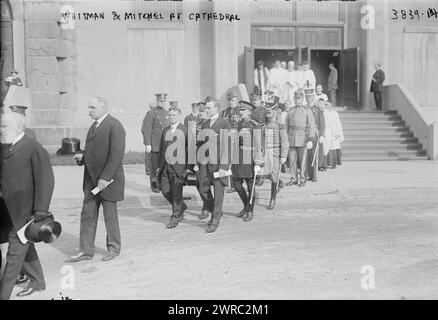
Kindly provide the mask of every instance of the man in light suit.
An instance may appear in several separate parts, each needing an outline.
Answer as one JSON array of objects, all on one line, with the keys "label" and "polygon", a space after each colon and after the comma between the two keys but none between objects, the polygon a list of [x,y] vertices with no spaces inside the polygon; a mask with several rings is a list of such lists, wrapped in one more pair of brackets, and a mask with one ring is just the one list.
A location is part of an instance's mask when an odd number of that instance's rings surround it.
[{"label": "man in light suit", "polygon": [[[201,131],[209,132],[215,135],[216,139],[216,144],[211,147],[216,147],[216,159],[210,154],[211,150],[207,149],[206,156],[208,161],[200,161],[199,170],[199,192],[207,210],[213,213],[208,224],[207,233],[215,232],[218,226],[223,213],[222,210],[225,186],[228,186],[228,177],[224,175],[226,171],[230,169],[231,165],[230,158],[224,158],[225,153],[223,148],[227,147],[226,142],[222,141],[221,130],[231,130],[232,126],[228,121],[219,116],[220,104],[216,101],[208,101],[206,104],[206,111],[209,119],[202,123]],[[200,142],[200,149],[206,143],[211,143],[207,139]],[[214,185],[214,198],[210,190],[210,185]],[[213,174],[219,172],[220,177],[215,178]],[[198,136],[198,141],[202,139]]]},{"label": "man in light suit", "polygon": [[16,113],[2,114],[0,135],[2,144],[1,152],[2,156],[1,185],[2,194],[11,223],[7,229],[9,243],[6,269],[0,284],[0,300],[6,300],[10,298],[14,286],[22,270],[30,280],[28,284],[17,296],[27,296],[39,291],[45,290],[45,282],[42,268],[33,243],[22,243],[17,233],[33,216],[37,222],[44,219],[49,215],[49,209],[54,187],[54,176],[47,151],[35,140],[27,136],[24,131],[25,125],[24,117]]},{"label": "man in light suit", "polygon": [[[104,261],[111,260],[120,254],[121,242],[117,210],[117,202],[124,199],[125,178],[122,164],[125,148],[125,131],[121,123],[115,118],[108,114],[108,104],[106,100],[100,97],[95,97],[89,101],[89,115],[94,121],[87,134],[85,150],[74,157],[79,165],[85,165],[84,172],[83,188],[84,196],[80,226],[80,252],[76,255],[71,257],[73,262],[92,259],[95,251],[95,239],[99,208],[102,204],[107,234],[106,243],[108,252],[103,257]],[[95,196],[91,191],[97,186],[100,191]]]},{"label": "man in light suit", "polygon": [[381,65],[382,64],[378,63],[374,66],[376,70],[372,78],[371,86],[369,91],[374,93],[374,98],[377,110],[380,111],[382,110],[382,99],[383,83],[385,79],[385,73],[381,69]]},{"label": "man in light suit", "polygon": [[[187,172],[187,145],[188,141],[187,134],[187,127],[180,123],[181,114],[181,110],[177,107],[169,110],[168,116],[170,125],[164,128],[160,145],[160,167],[157,175],[160,182],[160,186],[162,194],[169,202],[172,206],[172,214],[167,228],[175,228],[179,222],[183,219],[184,213],[188,206],[183,201],[183,188]],[[176,155],[172,154],[166,155],[166,151],[171,146],[176,148]]]}]

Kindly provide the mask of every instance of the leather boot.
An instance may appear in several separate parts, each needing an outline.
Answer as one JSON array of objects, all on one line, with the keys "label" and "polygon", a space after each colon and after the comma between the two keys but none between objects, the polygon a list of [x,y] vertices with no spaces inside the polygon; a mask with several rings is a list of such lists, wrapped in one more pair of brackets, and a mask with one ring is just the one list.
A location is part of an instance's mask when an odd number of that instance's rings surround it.
[{"label": "leather boot", "polygon": [[253,218],[253,213],[252,211],[248,211],[244,218],[243,219],[244,222],[248,222],[252,220]]},{"label": "leather boot", "polygon": [[237,217],[243,217],[246,213],[248,209],[248,207],[246,204],[243,209],[237,214]]},{"label": "leather boot", "polygon": [[267,209],[269,210],[273,210],[275,206],[276,198],[276,184],[277,183],[273,182],[271,184],[271,196],[269,205]]}]

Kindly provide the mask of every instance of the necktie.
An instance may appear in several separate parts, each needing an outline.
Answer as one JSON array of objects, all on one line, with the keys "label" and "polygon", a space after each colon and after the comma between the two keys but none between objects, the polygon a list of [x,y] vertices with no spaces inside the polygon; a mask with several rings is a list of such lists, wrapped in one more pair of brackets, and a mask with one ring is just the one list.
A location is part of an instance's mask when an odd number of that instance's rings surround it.
[{"label": "necktie", "polygon": [[92,126],[91,129],[91,133],[94,133],[96,129],[98,123],[99,122],[95,121]]}]

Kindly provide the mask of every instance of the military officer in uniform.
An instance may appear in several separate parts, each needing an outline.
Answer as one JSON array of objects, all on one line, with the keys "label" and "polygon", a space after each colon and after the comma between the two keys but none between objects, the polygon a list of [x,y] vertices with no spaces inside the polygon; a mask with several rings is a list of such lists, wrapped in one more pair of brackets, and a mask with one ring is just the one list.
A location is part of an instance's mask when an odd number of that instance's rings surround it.
[{"label": "military officer in uniform", "polygon": [[[197,139],[198,136],[204,123],[209,120],[205,107],[205,103],[199,103],[199,110],[198,116],[195,120],[195,127],[192,127],[191,131],[188,132],[190,138],[193,139],[197,147],[196,150],[197,152],[198,147],[202,145],[202,142],[198,142]],[[196,186],[202,200],[202,196],[200,188],[200,184],[201,180],[199,168],[199,164],[198,162],[193,166],[192,171],[194,171],[196,175]],[[209,207],[207,202],[203,200],[203,205],[202,209],[201,214],[198,218],[201,220],[208,218],[211,211]],[[192,166],[188,166],[189,169]]]},{"label": "military officer in uniform", "polygon": [[313,141],[313,148],[308,151],[307,164],[308,175],[310,180],[317,183],[317,177],[319,157],[318,155],[315,155],[315,153],[319,152],[319,143],[325,131],[325,126],[324,115],[318,106],[314,95],[313,90],[305,89],[305,97],[308,107],[312,113],[314,118],[315,124],[315,135]]},{"label": "military officer in uniform", "polygon": [[146,147],[146,153],[150,153],[151,158],[150,179],[150,185],[153,192],[160,193],[156,173],[156,171],[159,167],[159,148],[163,129],[169,125],[168,116],[168,111],[164,107],[166,100],[167,94],[163,93],[156,94],[156,108],[148,111],[143,121],[142,131],[144,144]]},{"label": "military officer in uniform", "polygon": [[307,150],[313,148],[313,142],[315,135],[315,122],[311,111],[303,105],[304,94],[301,90],[295,92],[294,97],[295,106],[289,110],[286,117],[286,121],[289,143],[289,157],[291,172],[292,175],[290,180],[286,185],[290,186],[294,184],[298,184],[298,186],[304,186],[306,182],[306,168]]},{"label": "military officer in uniform", "polygon": [[[243,203],[244,207],[237,216],[242,217],[245,222],[251,221],[253,217],[253,211],[255,202],[253,193],[254,175],[255,174],[259,173],[263,164],[263,158],[261,150],[261,125],[256,121],[251,118],[253,110],[255,110],[255,106],[248,102],[244,101],[239,101],[239,109],[242,121],[239,125],[238,147],[239,147],[238,157],[237,161],[233,161],[232,167],[232,181],[237,192]],[[246,182],[247,188],[246,192],[243,186],[243,182]],[[253,130],[258,129],[258,132]]]},{"label": "military officer in uniform", "polygon": [[[241,121],[241,118],[238,106],[238,98],[234,91],[230,91],[227,96],[227,100],[229,101],[229,106],[222,112],[221,117],[229,122],[233,130],[234,128],[235,132],[237,132]],[[231,193],[235,191],[236,191],[232,178],[230,181],[230,187],[231,188],[227,189],[227,193]]]},{"label": "military officer in uniform", "polygon": [[282,165],[286,163],[287,157],[289,150],[289,143],[285,124],[282,124],[276,117],[277,110],[278,106],[274,106],[266,108],[266,123],[263,128],[264,148],[264,165],[262,169],[261,175],[271,180],[271,195],[268,210],[272,210],[275,206],[276,196],[280,189],[284,187],[283,183],[279,178],[280,169]]},{"label": "military officer in uniform", "polygon": [[[262,126],[265,124],[266,120],[266,110],[262,102],[262,99],[260,95],[254,94],[251,97],[251,101],[255,108],[252,113],[252,119]],[[264,181],[263,177],[257,175],[256,180],[256,185],[259,186],[263,185]],[[262,138],[262,152],[263,150],[263,136]]]}]

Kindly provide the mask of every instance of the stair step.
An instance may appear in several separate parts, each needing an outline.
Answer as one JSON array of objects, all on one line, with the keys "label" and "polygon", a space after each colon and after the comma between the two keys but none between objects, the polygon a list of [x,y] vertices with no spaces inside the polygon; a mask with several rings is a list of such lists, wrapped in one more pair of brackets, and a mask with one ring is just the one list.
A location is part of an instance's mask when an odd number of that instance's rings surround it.
[{"label": "stair step", "polygon": [[363,137],[360,137],[356,138],[351,138],[343,142],[343,145],[351,144],[354,145],[359,145],[361,146],[365,144],[382,145],[389,144],[396,145],[400,145],[419,144],[418,139],[413,137],[409,138],[390,137],[374,138]]},{"label": "stair step", "polygon": [[345,141],[346,140],[353,140],[359,137],[362,137],[370,139],[390,137],[397,137],[406,138],[413,137],[413,133],[409,131],[398,132],[394,131],[390,131],[388,130],[384,132],[362,131],[356,130],[358,131],[344,132]]},{"label": "stair step", "polygon": [[342,149],[347,151],[348,150],[372,150],[374,149],[379,150],[383,149],[389,151],[393,151],[414,150],[421,150],[422,146],[418,144],[409,144],[405,145],[399,144],[359,144],[361,145],[355,144],[351,144],[343,143],[342,145]]},{"label": "stair step", "polygon": [[345,125],[352,126],[373,125],[379,126],[383,125],[388,126],[405,126],[406,124],[405,122],[400,120],[394,121],[389,121],[384,119],[368,120],[362,120],[352,119],[354,120],[346,119],[341,119],[342,126],[347,126]]},{"label": "stair step", "polygon": [[381,149],[372,149],[370,150],[343,150],[343,155],[375,155],[396,156],[406,156],[417,155],[421,156],[426,154],[424,150],[404,150],[396,151]]},{"label": "stair step", "polygon": [[378,131],[395,131],[399,132],[404,131],[409,131],[409,128],[405,126],[370,126],[352,127],[343,125],[343,131],[369,131],[373,130]]},{"label": "stair step", "polygon": [[360,155],[362,156],[348,156],[342,157],[342,161],[346,161],[344,162],[351,161],[409,161],[424,160],[428,160],[428,156],[417,156],[397,157],[381,156],[377,156],[371,155],[373,156]]}]

